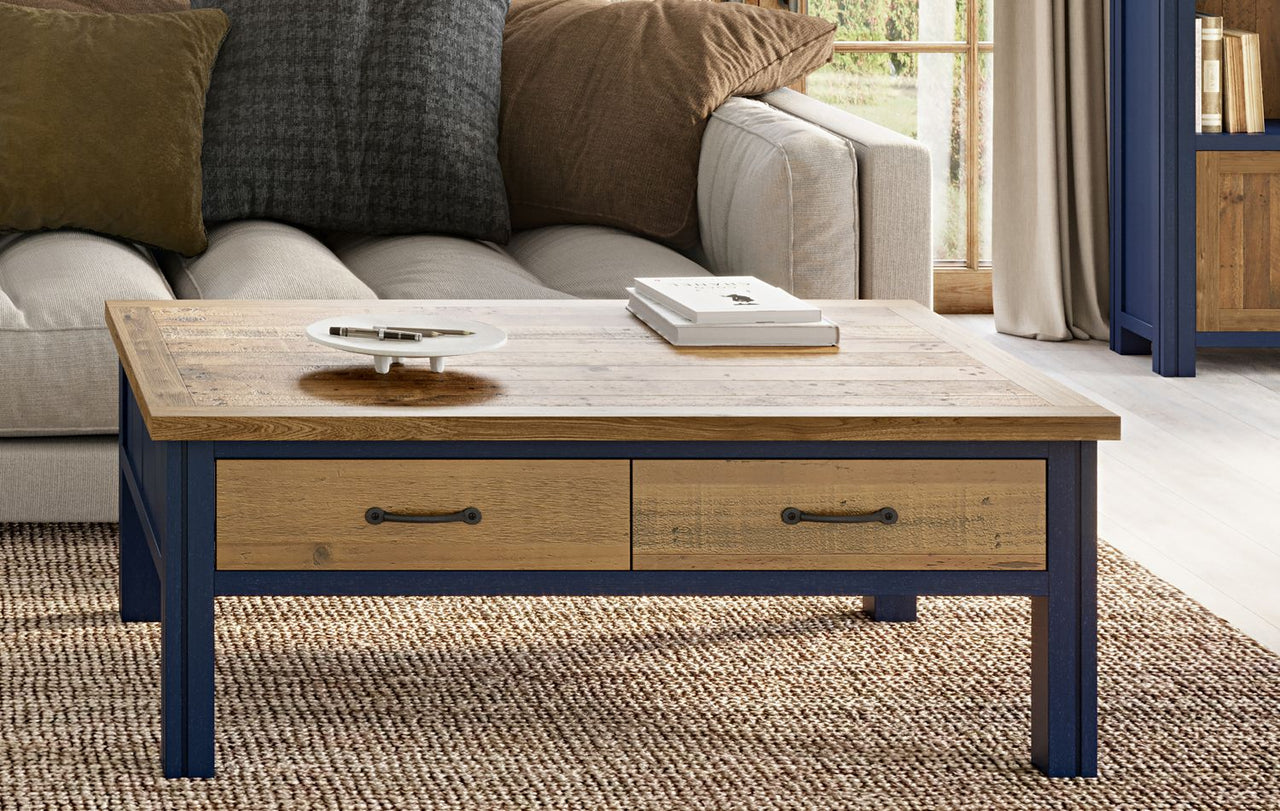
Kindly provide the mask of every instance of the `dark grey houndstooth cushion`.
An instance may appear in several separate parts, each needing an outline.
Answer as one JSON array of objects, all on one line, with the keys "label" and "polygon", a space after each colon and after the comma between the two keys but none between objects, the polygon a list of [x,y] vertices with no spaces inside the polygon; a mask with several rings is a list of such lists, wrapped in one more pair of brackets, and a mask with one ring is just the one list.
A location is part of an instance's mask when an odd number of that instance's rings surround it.
[{"label": "dark grey houndstooth cushion", "polygon": [[505,242],[510,233],[507,203],[497,152],[501,49],[507,0],[194,0],[193,7],[215,7],[227,12],[232,26],[215,68],[207,105],[203,162],[205,219],[213,222],[249,218],[267,218],[319,229],[383,234],[437,232]]}]

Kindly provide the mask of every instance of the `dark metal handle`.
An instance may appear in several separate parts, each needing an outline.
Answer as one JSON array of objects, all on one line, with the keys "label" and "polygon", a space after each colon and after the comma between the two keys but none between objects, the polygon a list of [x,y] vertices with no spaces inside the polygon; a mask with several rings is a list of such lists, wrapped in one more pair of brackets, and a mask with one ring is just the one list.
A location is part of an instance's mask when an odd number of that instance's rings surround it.
[{"label": "dark metal handle", "polygon": [[369,524],[376,525],[386,522],[431,524],[460,522],[473,525],[481,522],[482,518],[481,510],[474,507],[469,507],[454,513],[435,515],[394,514],[378,507],[370,507],[365,514],[365,519]]},{"label": "dark metal handle", "polygon": [[793,525],[803,522],[850,524],[879,523],[890,525],[897,523],[899,516],[897,511],[891,507],[885,507],[870,513],[855,515],[823,515],[804,512],[794,507],[789,507],[782,510],[781,517],[784,524]]}]

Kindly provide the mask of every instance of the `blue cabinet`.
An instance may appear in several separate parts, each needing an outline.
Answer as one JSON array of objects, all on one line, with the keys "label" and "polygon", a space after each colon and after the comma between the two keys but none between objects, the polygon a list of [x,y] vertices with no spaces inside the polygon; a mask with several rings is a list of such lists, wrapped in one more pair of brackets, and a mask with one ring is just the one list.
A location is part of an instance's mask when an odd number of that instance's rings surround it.
[{"label": "blue cabinet", "polygon": [[[1229,331],[1197,329],[1196,294],[1197,256],[1197,152],[1280,151],[1280,121],[1269,121],[1266,134],[1199,134],[1195,132],[1195,0],[1114,0],[1112,5],[1111,170],[1111,349],[1122,354],[1151,354],[1153,370],[1164,376],[1194,376],[1197,346],[1280,346],[1280,333],[1265,330]],[[1280,42],[1263,46],[1280,47]]]}]

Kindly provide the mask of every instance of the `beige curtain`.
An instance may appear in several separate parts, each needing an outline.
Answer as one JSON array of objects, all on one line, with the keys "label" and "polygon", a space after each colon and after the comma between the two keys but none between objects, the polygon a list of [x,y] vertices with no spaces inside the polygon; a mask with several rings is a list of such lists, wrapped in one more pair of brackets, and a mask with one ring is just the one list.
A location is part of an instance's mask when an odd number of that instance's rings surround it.
[{"label": "beige curtain", "polygon": [[1104,339],[1108,338],[1108,5],[1107,0],[995,0],[993,223],[994,307],[997,330],[1001,332],[1044,340]]}]

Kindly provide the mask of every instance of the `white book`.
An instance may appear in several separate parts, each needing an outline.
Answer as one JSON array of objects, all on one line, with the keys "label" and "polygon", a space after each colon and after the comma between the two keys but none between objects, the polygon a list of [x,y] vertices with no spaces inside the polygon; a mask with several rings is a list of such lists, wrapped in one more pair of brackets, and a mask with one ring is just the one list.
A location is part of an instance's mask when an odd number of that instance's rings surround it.
[{"label": "white book", "polygon": [[820,309],[795,297],[783,290],[754,277],[725,277],[636,278],[634,287],[641,295],[660,304],[691,322],[699,324],[735,324],[820,322],[822,318]]},{"label": "white book", "polygon": [[833,322],[825,319],[809,323],[717,324],[700,324],[692,322],[658,303],[642,296],[633,288],[627,288],[630,295],[628,310],[673,345],[680,346],[822,347],[839,345],[839,326]]},{"label": "white book", "polygon": [[1223,33],[1223,17],[1200,13],[1198,17],[1201,24],[1201,36],[1200,40],[1201,58],[1201,131],[1207,133],[1220,133],[1223,129],[1223,90],[1222,73]]},{"label": "white book", "polygon": [[1200,134],[1203,130],[1203,52],[1202,33],[1203,23],[1202,18],[1198,16],[1195,19],[1194,60],[1195,89],[1194,100],[1195,107],[1194,120],[1194,131]]}]

